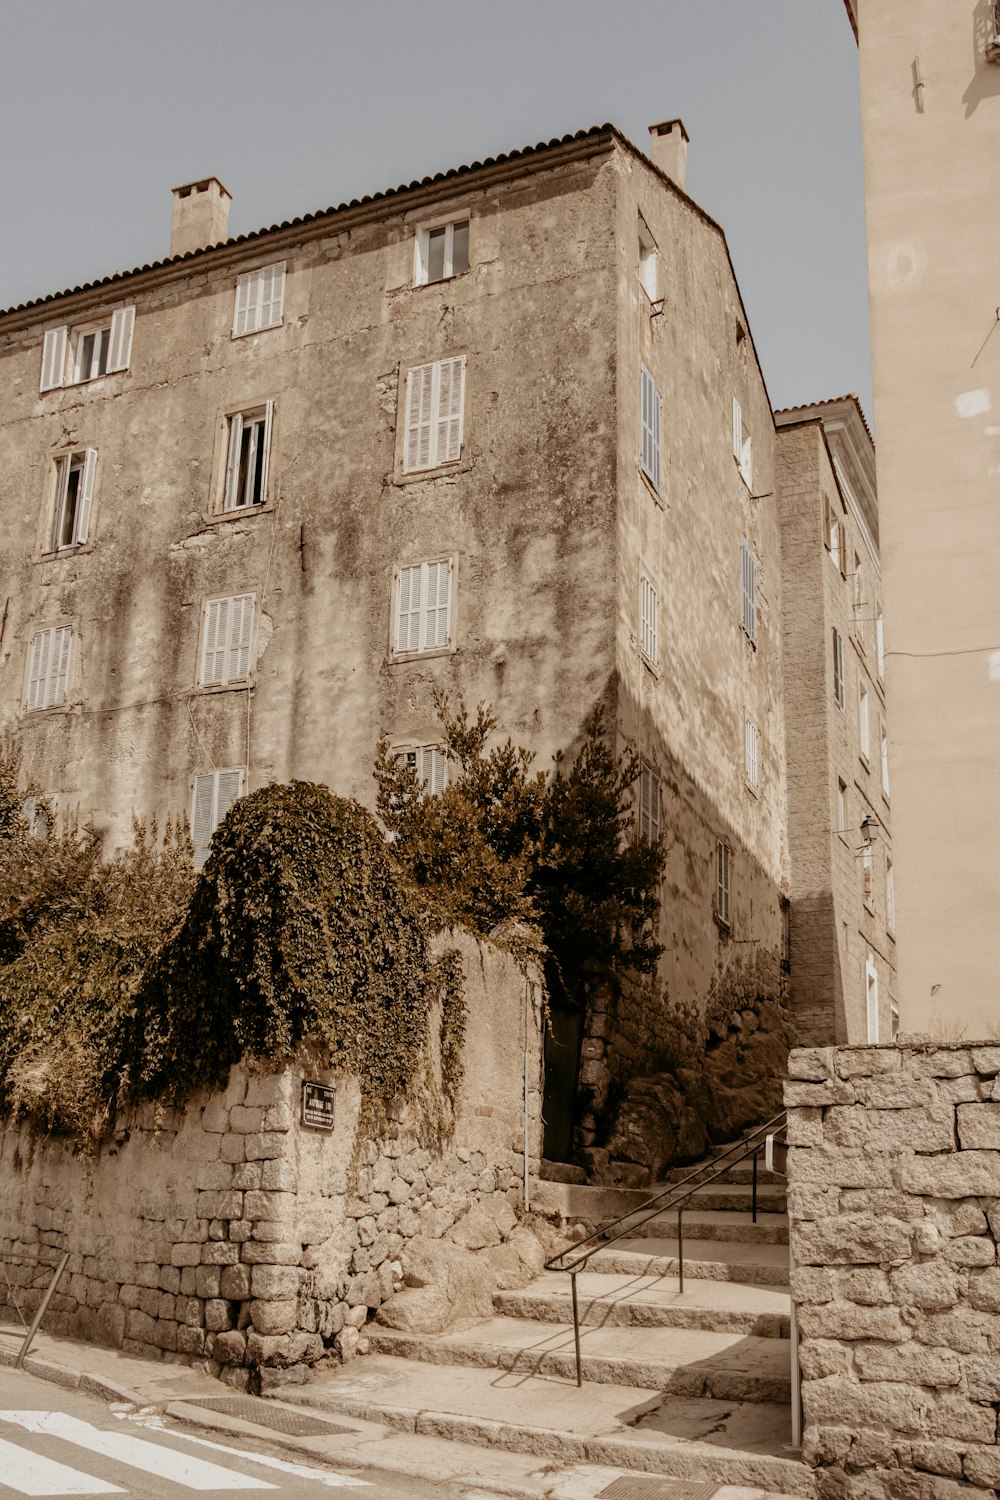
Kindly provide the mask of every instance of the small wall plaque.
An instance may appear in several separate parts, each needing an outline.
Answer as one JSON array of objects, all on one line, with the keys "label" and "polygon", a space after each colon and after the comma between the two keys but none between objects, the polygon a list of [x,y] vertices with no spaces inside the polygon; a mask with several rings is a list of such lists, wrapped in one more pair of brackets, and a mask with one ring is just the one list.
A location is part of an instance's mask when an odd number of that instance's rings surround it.
[{"label": "small wall plaque", "polygon": [[301,1121],[304,1126],[331,1132],[334,1128],[334,1113],[335,1089],[331,1086],[312,1081],[303,1080],[301,1096]]}]

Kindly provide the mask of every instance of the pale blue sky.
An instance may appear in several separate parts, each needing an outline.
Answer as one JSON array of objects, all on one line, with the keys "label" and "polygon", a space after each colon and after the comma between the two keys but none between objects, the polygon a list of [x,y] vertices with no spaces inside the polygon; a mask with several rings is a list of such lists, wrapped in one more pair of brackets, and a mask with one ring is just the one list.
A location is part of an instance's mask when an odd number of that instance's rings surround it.
[{"label": "pale blue sky", "polygon": [[4,35],[0,170],[0,306],[5,307],[167,255],[172,185],[200,176],[217,174],[234,195],[229,228],[239,233],[610,119],[645,150],[648,123],[681,115],[690,135],[687,188],[725,228],[773,403],[784,407],[856,390],[871,416],[857,52],[841,0],[423,0],[0,0]]}]

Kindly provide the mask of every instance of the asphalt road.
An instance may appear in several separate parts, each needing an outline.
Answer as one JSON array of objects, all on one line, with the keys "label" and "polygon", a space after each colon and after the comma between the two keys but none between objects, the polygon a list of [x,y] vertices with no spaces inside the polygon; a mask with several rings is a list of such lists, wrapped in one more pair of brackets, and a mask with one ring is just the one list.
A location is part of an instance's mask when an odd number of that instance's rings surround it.
[{"label": "asphalt road", "polygon": [[114,1410],[99,1399],[63,1389],[19,1371],[0,1369],[0,1492],[39,1497],[118,1495],[144,1500],[177,1500],[202,1492],[229,1494],[259,1492],[261,1500],[317,1500],[327,1491],[366,1500],[418,1500],[462,1500],[467,1488],[362,1469],[329,1467],[265,1442],[188,1429],[166,1418]]}]

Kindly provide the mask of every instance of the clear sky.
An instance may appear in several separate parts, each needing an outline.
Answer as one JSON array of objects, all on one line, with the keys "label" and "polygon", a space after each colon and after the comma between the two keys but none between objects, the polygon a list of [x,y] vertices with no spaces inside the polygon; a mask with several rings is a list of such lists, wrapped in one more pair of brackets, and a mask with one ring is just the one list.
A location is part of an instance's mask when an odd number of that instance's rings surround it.
[{"label": "clear sky", "polygon": [[841,0],[381,0],[0,0],[4,42],[0,113],[0,306],[5,307],[167,255],[172,185],[216,174],[234,195],[229,229],[241,233],[507,150],[611,120],[645,150],[648,124],[680,115],[690,135],[687,189],[725,228],[773,405],[796,405],[855,389],[871,417],[857,50]]}]

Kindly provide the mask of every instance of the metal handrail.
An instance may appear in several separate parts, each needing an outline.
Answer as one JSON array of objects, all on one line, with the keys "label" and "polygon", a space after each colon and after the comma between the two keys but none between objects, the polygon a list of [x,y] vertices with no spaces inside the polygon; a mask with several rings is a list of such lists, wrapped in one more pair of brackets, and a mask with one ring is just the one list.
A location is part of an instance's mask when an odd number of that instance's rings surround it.
[{"label": "metal handrail", "polygon": [[582,1370],[577,1289],[577,1275],[595,1253],[632,1234],[644,1224],[666,1212],[677,1211],[677,1230],[679,1295],[684,1292],[683,1212],[695,1192],[709,1185],[734,1166],[753,1156],[752,1195],[752,1222],[757,1223],[758,1156],[765,1147],[767,1138],[785,1127],[787,1115],[783,1112],[756,1129],[715,1158],[713,1162],[695,1168],[683,1178],[652,1196],[636,1208],[613,1220],[545,1262],[544,1270],[565,1271],[570,1275],[576,1361],[577,1386],[582,1386]]}]

